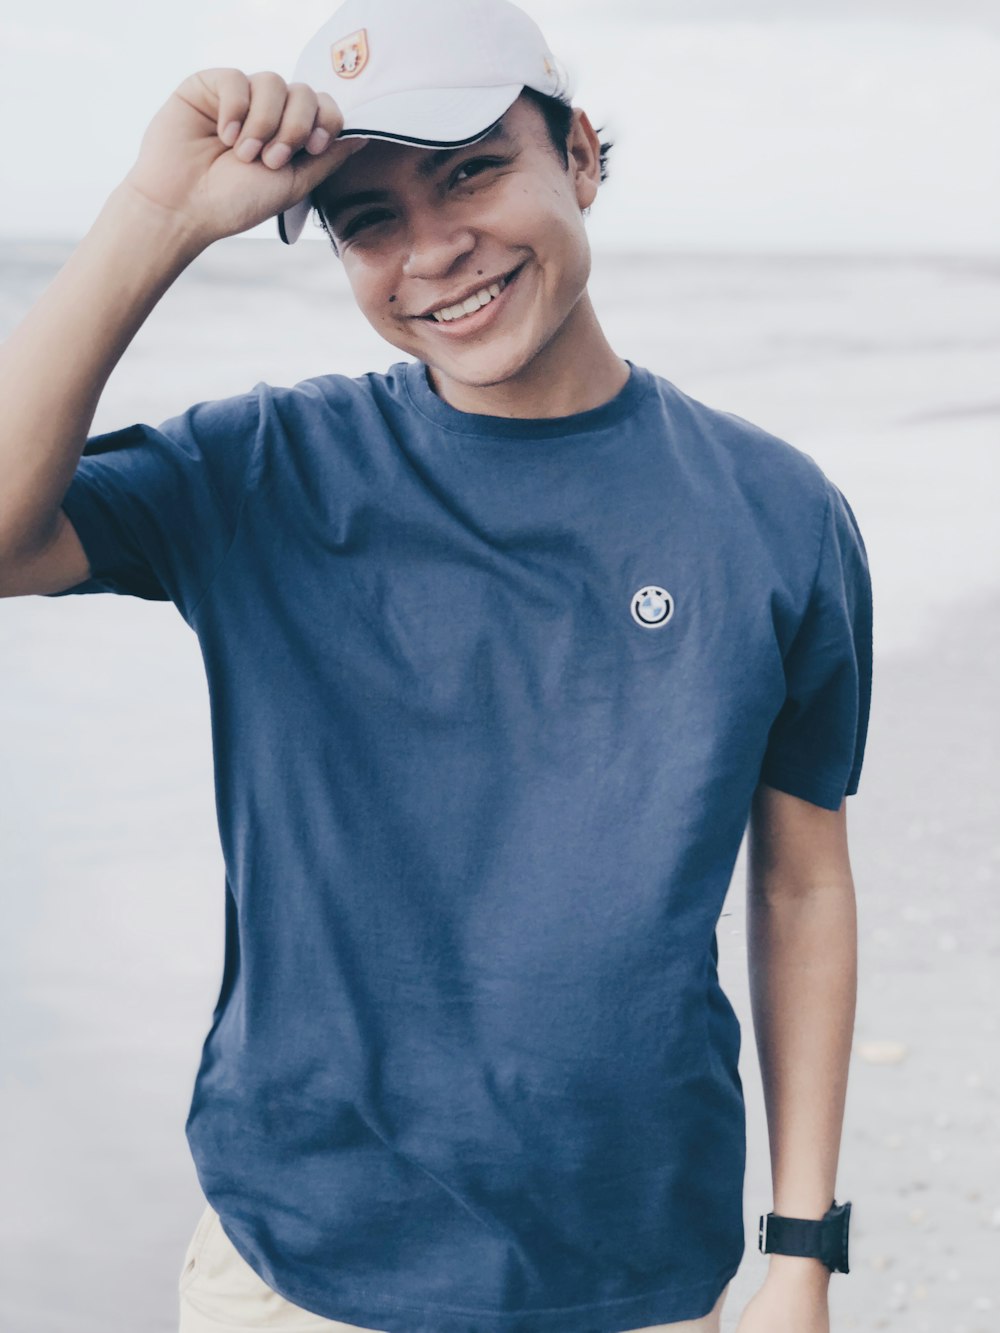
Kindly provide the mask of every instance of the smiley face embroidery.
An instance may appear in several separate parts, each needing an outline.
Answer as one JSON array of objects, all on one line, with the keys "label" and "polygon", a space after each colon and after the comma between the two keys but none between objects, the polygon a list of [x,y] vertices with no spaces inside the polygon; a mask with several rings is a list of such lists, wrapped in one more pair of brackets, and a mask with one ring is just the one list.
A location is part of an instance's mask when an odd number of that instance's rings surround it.
[{"label": "smiley face embroidery", "polygon": [[674,600],[664,588],[654,585],[646,585],[638,590],[631,598],[630,607],[632,618],[639,625],[646,628],[657,628],[665,624],[671,619],[674,609]]}]

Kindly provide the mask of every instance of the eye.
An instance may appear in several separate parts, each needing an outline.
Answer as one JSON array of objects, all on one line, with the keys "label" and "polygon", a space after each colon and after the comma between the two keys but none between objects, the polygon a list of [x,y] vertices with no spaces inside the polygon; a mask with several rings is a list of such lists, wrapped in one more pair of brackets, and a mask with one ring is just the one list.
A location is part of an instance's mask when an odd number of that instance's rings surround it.
[{"label": "eye", "polygon": [[491,167],[504,165],[507,159],[486,157],[482,158],[471,159],[461,164],[456,171],[453,179],[457,179],[460,172],[476,168],[487,169]]},{"label": "eye", "polygon": [[[342,233],[342,238],[345,242],[359,232],[375,224],[383,218],[393,216],[386,209],[375,209],[360,214],[347,224]],[[463,184],[458,175],[465,170],[477,175],[488,169],[505,165],[512,159],[493,157],[482,157],[467,160],[460,165],[453,174],[452,180]]]},{"label": "eye", "polygon": [[360,215],[351,221],[343,231],[343,236],[345,240],[383,215],[388,216],[387,210],[381,209],[367,212]]}]

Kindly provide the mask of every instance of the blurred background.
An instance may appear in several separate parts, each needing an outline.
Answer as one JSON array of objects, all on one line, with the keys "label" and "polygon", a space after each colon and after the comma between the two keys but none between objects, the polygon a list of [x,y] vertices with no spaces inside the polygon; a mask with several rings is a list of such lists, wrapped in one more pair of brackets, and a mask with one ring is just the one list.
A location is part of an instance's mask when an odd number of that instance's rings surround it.
[{"label": "blurred background", "polygon": [[[578,75],[575,102],[619,137],[615,175],[591,221],[593,242],[620,250],[689,249],[718,251],[995,254],[1000,244],[1000,70],[1000,2],[992,0],[709,0],[540,0],[529,6],[556,52]],[[138,18],[129,0],[98,0],[82,9],[68,0],[53,0],[41,18],[20,5],[21,15],[0,20],[5,66],[0,105],[19,132],[8,135],[2,167],[5,200],[0,236],[77,238],[90,226],[108,191],[132,165],[146,123],[188,72],[216,65],[275,70],[290,80],[300,48],[336,7],[319,3],[242,0],[230,4],[180,0]],[[277,228],[268,222],[248,234],[272,238]]]},{"label": "blurred background", "polygon": [[[609,178],[586,221],[593,248],[592,299],[613,347],[703,401],[751,420],[810,454],[852,502],[868,548],[876,604],[874,689],[865,770],[847,809],[859,911],[860,997],[837,1197],[854,1201],[850,1275],[831,1278],[833,1331],[889,1329],[907,1333],[994,1333],[1000,1325],[1000,913],[1000,726],[995,685],[1000,649],[1000,465],[1000,4],[993,0],[616,0],[537,0],[525,4],[577,78],[574,100],[613,143]],[[182,1256],[203,1205],[182,1128],[222,974],[223,868],[216,831],[207,695],[197,641],[171,605],[110,596],[0,602],[0,1161],[7,1204],[0,1214],[0,1327],[23,1333],[173,1333]],[[298,52],[334,6],[305,2],[180,0],[159,9],[103,0],[83,7],[53,0],[41,15],[10,5],[0,19],[0,116],[8,128],[0,165],[0,336],[13,330],[79,241],[135,158],[147,122],[187,74],[216,64],[291,75]],[[271,222],[206,250],[162,298],[109,380],[90,433],[140,421],[155,424],[199,401],[323,374],[383,370],[403,356],[367,326],[318,227],[288,249]],[[727,1333],[767,1267],[756,1249],[757,1216],[771,1207],[767,1141],[747,992],[742,855],[719,926],[722,981],[743,1022],[742,1070],[747,1103],[746,1254],[723,1314]]]}]

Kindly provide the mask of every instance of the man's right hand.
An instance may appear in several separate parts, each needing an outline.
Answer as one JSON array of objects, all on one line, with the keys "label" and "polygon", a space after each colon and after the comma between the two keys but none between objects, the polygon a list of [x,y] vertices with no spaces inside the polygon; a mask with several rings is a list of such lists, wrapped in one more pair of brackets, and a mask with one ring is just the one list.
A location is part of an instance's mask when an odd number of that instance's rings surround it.
[{"label": "man's right hand", "polygon": [[[338,139],[344,118],[332,96],[302,83],[287,84],[278,74],[268,71],[247,75],[235,68],[212,68],[191,75],[181,83],[146,128],[138,158],[122,184],[168,215],[203,248],[220,238],[241,233],[298,203],[369,140],[364,138]],[[285,147],[283,165],[267,165],[279,144]]]}]

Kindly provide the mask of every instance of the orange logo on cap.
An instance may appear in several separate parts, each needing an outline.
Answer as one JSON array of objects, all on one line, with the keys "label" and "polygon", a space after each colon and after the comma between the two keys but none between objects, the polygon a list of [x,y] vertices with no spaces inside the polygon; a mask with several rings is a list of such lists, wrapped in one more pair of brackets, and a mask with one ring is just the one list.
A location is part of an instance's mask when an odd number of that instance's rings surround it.
[{"label": "orange logo on cap", "polygon": [[354,32],[334,43],[330,49],[331,61],[334,72],[339,77],[347,79],[356,77],[368,65],[369,51],[366,28]]}]

